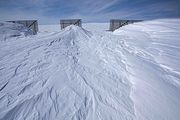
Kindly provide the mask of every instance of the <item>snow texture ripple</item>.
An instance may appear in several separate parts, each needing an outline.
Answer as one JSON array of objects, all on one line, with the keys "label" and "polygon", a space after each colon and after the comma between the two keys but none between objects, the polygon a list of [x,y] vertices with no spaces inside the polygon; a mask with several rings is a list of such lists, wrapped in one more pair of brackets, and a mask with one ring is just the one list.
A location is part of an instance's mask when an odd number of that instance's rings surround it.
[{"label": "snow texture ripple", "polygon": [[[138,23],[126,26],[112,33],[111,32],[94,30],[89,31],[75,26],[70,26],[61,31],[46,32],[42,32],[37,35],[31,36],[25,36],[21,34],[17,36],[1,37],[0,44],[0,120],[178,120],[180,117],[180,63],[179,65],[180,57],[180,40],[180,30],[179,19],[168,19],[166,20],[157,20]],[[0,36],[7,36],[11,32],[13,24],[3,23],[0,26]],[[18,29],[14,29],[18,33],[25,32]]]}]

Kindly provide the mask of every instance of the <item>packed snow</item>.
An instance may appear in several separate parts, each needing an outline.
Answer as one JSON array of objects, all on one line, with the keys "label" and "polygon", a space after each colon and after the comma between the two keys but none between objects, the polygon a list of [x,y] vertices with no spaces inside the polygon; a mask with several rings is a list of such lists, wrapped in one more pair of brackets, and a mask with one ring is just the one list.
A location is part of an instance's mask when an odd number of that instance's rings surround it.
[{"label": "packed snow", "polygon": [[109,25],[105,23],[95,23],[85,24],[84,28],[74,26],[70,26],[61,31],[59,25],[40,25],[40,32],[36,35],[31,35],[30,31],[18,24],[6,23],[0,23],[0,120],[179,120],[180,116],[180,38],[180,19],[162,19],[137,23],[125,26],[113,32],[107,31]]}]

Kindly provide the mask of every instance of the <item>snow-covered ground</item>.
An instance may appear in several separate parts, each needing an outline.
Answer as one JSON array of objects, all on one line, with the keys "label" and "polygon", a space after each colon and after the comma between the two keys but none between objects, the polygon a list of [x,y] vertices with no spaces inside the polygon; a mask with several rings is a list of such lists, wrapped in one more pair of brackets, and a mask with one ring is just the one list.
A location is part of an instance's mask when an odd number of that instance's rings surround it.
[{"label": "snow-covered ground", "polygon": [[0,24],[0,115],[0,120],[78,120],[179,120],[180,116],[180,25],[180,19],[165,19],[163,20],[157,20],[149,21],[128,25],[113,32],[106,31],[109,26],[105,23],[100,24],[94,23],[84,25],[84,29],[74,26],[69,26],[64,30],[60,30],[60,25],[54,25],[40,26],[40,32],[33,36],[26,34],[27,30],[17,29],[19,25],[15,25],[7,23]]}]

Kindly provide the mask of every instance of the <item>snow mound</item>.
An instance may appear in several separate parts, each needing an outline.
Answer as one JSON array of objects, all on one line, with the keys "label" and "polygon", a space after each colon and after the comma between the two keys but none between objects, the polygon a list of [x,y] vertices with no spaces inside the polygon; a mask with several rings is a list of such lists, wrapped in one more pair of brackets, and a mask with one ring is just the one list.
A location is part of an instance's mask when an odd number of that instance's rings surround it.
[{"label": "snow mound", "polygon": [[[67,119],[82,120],[87,119],[91,120],[104,119],[112,119],[116,120],[123,119],[132,119],[134,115],[133,104],[129,96],[130,92],[130,84],[124,74],[119,74],[122,68],[114,68],[111,64],[115,62],[117,65],[117,61],[111,61],[112,55],[114,54],[108,54],[109,49],[104,52],[105,46],[99,46],[105,42],[101,37],[95,36],[90,32],[78,27],[70,26],[48,38],[38,39],[33,44],[30,40],[27,47],[27,41],[20,40],[22,45],[24,41],[24,46],[14,42],[16,46],[12,52],[2,57],[0,63],[2,65],[0,69],[1,78],[0,95],[0,120],[9,120],[14,119],[18,120],[25,119],[41,119],[46,120]],[[7,45],[4,49],[8,51]],[[107,54],[108,59],[104,58]]]},{"label": "snow mound", "polygon": [[[134,24],[126,26],[112,33],[103,31],[88,31],[82,28],[72,25],[59,32],[43,33],[35,36],[7,38],[7,41],[0,41],[0,120],[21,120],[23,119],[30,120],[84,120],[166,120],[164,119],[177,120],[180,118],[180,83],[180,74],[179,65],[180,57],[179,50],[180,46],[179,41],[180,33],[179,19],[171,20],[158,20]],[[2,28],[0,30],[3,35]]]},{"label": "snow mound", "polygon": [[15,23],[5,22],[0,22],[0,30],[1,28],[0,33],[0,40],[5,40],[12,37],[15,37],[23,35],[23,36],[32,35],[33,35],[33,32],[30,30],[24,27],[23,25]]},{"label": "snow mound", "polygon": [[154,120],[166,120],[164,119],[178,120],[180,117],[180,61],[180,28],[180,19],[163,19],[161,20],[147,21],[126,26],[119,29],[114,32],[115,35],[119,35],[124,41],[124,48],[126,52],[124,59],[129,63],[127,68],[130,74],[129,79],[133,85],[133,90],[131,94],[133,101],[135,105],[136,120],[147,120],[145,119]]}]

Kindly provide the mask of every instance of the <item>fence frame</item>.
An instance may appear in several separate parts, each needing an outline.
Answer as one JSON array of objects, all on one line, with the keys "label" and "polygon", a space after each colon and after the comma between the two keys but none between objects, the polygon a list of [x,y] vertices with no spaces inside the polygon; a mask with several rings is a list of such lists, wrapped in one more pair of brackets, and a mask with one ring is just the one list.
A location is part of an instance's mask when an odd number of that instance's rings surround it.
[{"label": "fence frame", "polygon": [[30,31],[31,29],[34,35],[37,34],[38,30],[39,30],[38,27],[38,21],[36,20],[16,20],[12,21],[6,21],[9,22],[21,24],[28,28]]},{"label": "fence frame", "polygon": [[61,29],[63,29],[70,25],[75,25],[81,27],[82,27],[82,20],[80,19],[63,19],[59,21],[61,22],[60,23]]},{"label": "fence frame", "polygon": [[111,19],[110,21],[110,25],[109,30],[112,31],[113,31],[123,26],[137,22],[143,21],[141,20],[127,20],[115,19]]}]

